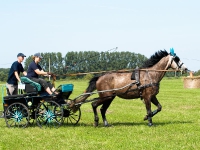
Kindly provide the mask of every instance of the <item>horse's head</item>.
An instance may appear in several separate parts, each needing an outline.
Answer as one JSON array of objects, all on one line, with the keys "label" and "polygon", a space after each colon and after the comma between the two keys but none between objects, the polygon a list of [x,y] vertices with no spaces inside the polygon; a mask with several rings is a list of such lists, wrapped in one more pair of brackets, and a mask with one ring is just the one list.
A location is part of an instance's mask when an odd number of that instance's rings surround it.
[{"label": "horse's head", "polygon": [[169,67],[170,67],[175,70],[179,70],[185,72],[188,70],[186,66],[185,65],[176,54],[175,52],[174,54],[174,50],[172,47],[170,50],[170,59],[169,64],[170,62]]}]

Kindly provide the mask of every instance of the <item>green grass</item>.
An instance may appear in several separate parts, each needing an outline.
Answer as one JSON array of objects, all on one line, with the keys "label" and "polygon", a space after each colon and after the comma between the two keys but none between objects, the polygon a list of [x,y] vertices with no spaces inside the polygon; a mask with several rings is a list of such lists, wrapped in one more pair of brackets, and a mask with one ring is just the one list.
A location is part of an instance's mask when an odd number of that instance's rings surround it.
[{"label": "green grass", "polygon": [[[200,149],[200,95],[200,89],[183,89],[183,81],[180,79],[163,79],[160,86],[160,91],[157,97],[163,107],[162,111],[153,117],[154,127],[147,127],[147,121],[143,121],[143,118],[146,114],[145,106],[140,99],[132,100],[125,100],[118,98],[116,98],[108,109],[107,118],[112,127],[107,128],[103,127],[102,120],[99,113],[100,121],[100,125],[96,128],[93,127],[93,114],[90,103],[87,103],[81,106],[82,115],[79,124],[75,126],[69,126],[65,125],[57,129],[53,128],[40,128],[37,126],[33,126],[22,129],[13,129],[7,128],[4,119],[0,119],[0,149],[16,150],[20,150],[24,149],[28,150],[35,149],[33,150],[50,149],[75,150],[80,149],[85,150],[91,149],[110,150],[123,149],[133,150],[137,149],[158,150],[167,150],[171,149],[175,150],[188,149],[186,150],[195,149]],[[74,90],[70,98],[74,98],[83,92],[84,92],[88,82],[83,80],[71,81],[58,81],[56,85],[67,83],[72,83],[75,85]],[[152,110],[156,109],[156,107],[152,105]]]}]

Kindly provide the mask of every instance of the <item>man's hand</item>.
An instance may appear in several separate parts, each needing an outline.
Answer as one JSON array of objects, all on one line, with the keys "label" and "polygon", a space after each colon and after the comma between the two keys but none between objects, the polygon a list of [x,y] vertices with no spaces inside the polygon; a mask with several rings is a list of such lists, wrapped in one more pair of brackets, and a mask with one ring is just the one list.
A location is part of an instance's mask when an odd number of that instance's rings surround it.
[{"label": "man's hand", "polygon": [[50,76],[55,80],[56,79],[56,75],[50,72],[47,72],[48,75],[52,75]]},{"label": "man's hand", "polygon": [[48,72],[47,73],[48,75],[52,75],[54,73]]}]

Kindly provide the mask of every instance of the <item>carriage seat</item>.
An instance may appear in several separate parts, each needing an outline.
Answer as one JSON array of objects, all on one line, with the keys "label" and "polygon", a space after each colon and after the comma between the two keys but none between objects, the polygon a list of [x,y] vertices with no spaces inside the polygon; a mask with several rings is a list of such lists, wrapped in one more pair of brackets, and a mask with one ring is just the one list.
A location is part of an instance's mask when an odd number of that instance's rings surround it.
[{"label": "carriage seat", "polygon": [[72,84],[63,84],[59,86],[58,86],[56,90],[56,91],[60,93],[60,97],[62,97],[64,99],[68,99],[71,94],[73,90],[73,86],[75,85]]},{"label": "carriage seat", "polygon": [[29,93],[34,92],[41,92],[41,85],[38,83],[37,83],[26,77],[21,77],[20,80],[21,78],[21,82],[25,84],[25,92]]}]

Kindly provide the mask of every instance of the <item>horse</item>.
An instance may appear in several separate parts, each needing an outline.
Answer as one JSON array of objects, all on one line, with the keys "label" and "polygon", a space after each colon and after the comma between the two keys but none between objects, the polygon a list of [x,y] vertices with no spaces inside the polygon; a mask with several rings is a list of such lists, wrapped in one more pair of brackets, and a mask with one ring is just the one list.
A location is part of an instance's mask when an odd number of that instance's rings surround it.
[{"label": "horse", "polygon": [[[94,117],[94,126],[97,127],[99,123],[99,119],[97,111],[98,106],[102,105],[100,109],[101,114],[103,121],[105,127],[110,126],[106,118],[106,112],[108,108],[112,102],[115,97],[117,96],[124,99],[134,99],[139,98],[143,99],[146,108],[147,114],[144,118],[144,120],[148,120],[148,126],[153,126],[152,117],[161,111],[162,107],[156,96],[159,92],[159,84],[168,69],[172,68],[173,70],[186,72],[187,68],[177,55],[172,50],[169,54],[165,49],[163,50],[159,50],[143,63],[142,67],[136,69],[132,72],[119,73],[115,72],[106,73],[106,74],[94,77],[89,81],[89,84],[86,90],[86,93],[79,97],[74,100],[70,105],[71,108],[75,113],[80,105],[77,104],[83,103],[91,94],[96,89],[99,96],[96,100],[91,103],[93,109]],[[152,102],[156,107],[157,105],[157,109],[153,111],[151,109],[151,104]]]}]

